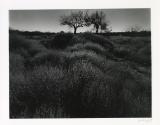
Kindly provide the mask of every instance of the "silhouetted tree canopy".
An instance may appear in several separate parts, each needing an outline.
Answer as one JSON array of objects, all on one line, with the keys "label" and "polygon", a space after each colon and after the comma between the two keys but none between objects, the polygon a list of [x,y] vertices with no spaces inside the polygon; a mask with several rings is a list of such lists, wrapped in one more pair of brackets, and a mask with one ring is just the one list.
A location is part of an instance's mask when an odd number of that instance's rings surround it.
[{"label": "silhouetted tree canopy", "polygon": [[106,16],[104,12],[102,11],[98,12],[97,10],[96,12],[91,14],[90,19],[90,23],[93,24],[95,29],[96,29],[96,33],[100,32],[99,31],[99,29],[104,30],[108,30],[108,24],[105,19]]},{"label": "silhouetted tree canopy", "polygon": [[77,12],[72,12],[70,15],[66,16],[62,16],[60,20],[62,26],[63,25],[68,25],[69,27],[73,27],[74,29],[74,34],[76,34],[77,28],[87,26],[91,25],[90,24],[90,23],[88,19],[88,13],[87,12],[79,11]]}]

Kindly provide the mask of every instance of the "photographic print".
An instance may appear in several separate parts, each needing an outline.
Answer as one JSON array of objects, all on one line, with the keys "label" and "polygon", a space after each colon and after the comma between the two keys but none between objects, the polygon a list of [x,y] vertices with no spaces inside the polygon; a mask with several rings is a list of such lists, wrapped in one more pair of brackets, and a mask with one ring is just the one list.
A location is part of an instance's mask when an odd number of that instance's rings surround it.
[{"label": "photographic print", "polygon": [[150,118],[152,113],[151,105],[152,103],[151,95],[152,95],[151,89],[152,85],[151,80],[151,35],[150,8],[135,8],[129,9],[124,9],[74,9],[24,10],[9,10],[9,108],[10,118],[140,118]]}]

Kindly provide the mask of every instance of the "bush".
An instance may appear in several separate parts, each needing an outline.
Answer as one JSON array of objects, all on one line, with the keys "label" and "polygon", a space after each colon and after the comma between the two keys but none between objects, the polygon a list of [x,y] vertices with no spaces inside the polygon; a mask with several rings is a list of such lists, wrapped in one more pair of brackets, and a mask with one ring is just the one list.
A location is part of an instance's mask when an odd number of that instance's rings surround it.
[{"label": "bush", "polygon": [[109,38],[112,40],[113,44],[117,44],[124,45],[129,43],[132,39],[132,37],[122,36],[113,36]]},{"label": "bush", "polygon": [[25,102],[22,100],[25,100],[27,97],[28,92],[26,91],[28,91],[27,87],[27,83],[28,83],[23,73],[19,72],[20,73],[16,72],[17,73],[13,72],[10,72],[9,80],[10,82],[10,87],[9,92],[10,98],[9,96],[10,100],[10,118],[21,117],[22,117],[21,115],[25,110],[26,109]]},{"label": "bush", "polygon": [[104,47],[99,45],[100,44],[96,44],[89,42],[84,45],[86,49],[91,50],[97,53],[98,54],[106,55],[105,54],[106,51]]},{"label": "bush", "polygon": [[17,34],[10,34],[9,39],[9,47],[10,51],[16,51],[16,50],[21,48],[25,49],[29,49],[31,46],[29,42],[22,36]]},{"label": "bush", "polygon": [[39,52],[45,50],[45,48],[41,45],[40,45],[38,41],[34,40],[30,40],[25,38],[24,36],[14,33],[12,34],[10,34],[9,41],[9,48],[10,52],[18,53],[19,54],[26,58],[27,56],[27,58],[33,56]]},{"label": "bush", "polygon": [[97,54],[93,52],[84,50],[80,51],[70,52],[65,52],[56,50],[54,51],[47,51],[40,53],[39,53],[34,57],[27,62],[26,63],[27,66],[31,68],[35,66],[43,65],[56,66],[61,67],[65,69],[67,69],[75,62],[81,60],[87,60],[89,61],[96,66],[102,69],[103,70],[105,66],[106,62],[106,59],[100,55]]},{"label": "bush", "polygon": [[133,55],[133,51],[128,48],[123,47],[119,47],[118,49],[118,47],[114,49],[114,55],[119,58],[123,58],[128,59]]},{"label": "bush", "polygon": [[82,103],[81,101],[83,108],[83,117],[93,117],[97,118],[104,117],[113,117],[117,110],[114,103],[115,103],[116,97],[115,91],[112,84],[115,82],[113,78],[103,75],[101,77],[97,77],[93,79],[92,83],[86,84],[82,92],[81,97]]},{"label": "bush", "polygon": [[[66,87],[65,99],[64,104],[65,102],[65,108],[67,112],[72,116],[70,117],[85,117],[86,114],[88,114],[88,112],[84,110],[87,108],[83,106],[86,106],[82,103],[85,103],[83,99],[86,97],[82,97],[82,93],[83,93],[85,87],[90,86],[95,82],[97,82],[98,84],[97,78],[101,77],[103,74],[99,69],[95,67],[90,63],[84,60],[81,60],[81,61],[74,63],[70,68],[68,72],[68,77],[67,77],[69,81]],[[90,91],[95,91],[93,90],[92,90]],[[73,101],[74,99],[74,103]],[[87,106],[89,106],[88,104]]]},{"label": "bush", "polygon": [[24,72],[25,68],[24,64],[25,60],[24,57],[23,57],[19,54],[14,53],[10,52],[9,55],[9,71],[15,73],[13,72],[19,73],[20,71],[20,73]]},{"label": "bush", "polygon": [[101,46],[105,47],[106,50],[111,51],[113,50],[114,46],[113,45],[109,40],[102,36],[88,33],[83,33],[85,34],[81,34],[81,37],[85,38],[85,39],[90,41],[94,43],[100,44]]},{"label": "bush", "polygon": [[65,64],[64,56],[65,58],[65,53],[61,51],[56,50],[52,51],[53,50],[47,50],[49,51],[44,51],[40,53],[39,53],[29,60],[28,59],[27,65],[30,67],[38,66],[43,65],[58,66],[63,66],[64,62]]},{"label": "bush", "polygon": [[10,52],[13,52],[18,53],[25,57],[29,56],[28,50],[31,46],[31,44],[22,36],[15,34],[10,34],[9,39],[9,48]]},{"label": "bush", "polygon": [[75,44],[72,46],[67,47],[66,50],[68,51],[75,52],[73,51],[86,50],[90,50],[98,54],[105,55],[105,51],[106,52],[104,48],[98,44],[93,43],[89,42],[88,42],[84,44],[83,43],[79,43]]},{"label": "bush", "polygon": [[52,40],[42,41],[40,42],[48,48],[63,49],[67,47],[70,43],[71,38],[72,40],[73,34],[71,33],[57,33],[53,39]]},{"label": "bush", "polygon": [[[150,108],[148,103],[150,102],[149,99],[151,98],[150,89],[150,85],[145,82],[147,81],[144,81],[144,77],[140,75],[139,74],[138,72],[128,66],[123,64],[124,63],[113,63],[115,64],[110,64],[110,67],[108,64],[108,69],[106,73],[107,75],[113,77],[111,78],[116,78],[115,84],[113,84],[115,92],[117,93],[117,96],[116,101],[118,101],[117,112],[114,114],[119,117],[131,117],[136,116],[134,117],[151,116],[149,107]],[[143,95],[143,97],[141,96],[139,95]],[[145,109],[149,108],[148,109],[148,110]],[[147,105],[146,103],[147,101]],[[137,101],[138,100],[140,101]]]},{"label": "bush", "polygon": [[150,66],[151,64],[151,46],[152,45],[148,44],[146,46],[139,49],[137,53],[135,53],[135,55],[130,58],[134,60],[133,61],[137,62],[145,66]]},{"label": "bush", "polygon": [[71,40],[70,44],[68,45],[72,46],[76,44],[80,44],[78,43],[83,44],[84,44],[88,42],[90,42],[90,41],[80,36],[82,35],[78,34],[80,35],[77,34],[76,36],[75,34]]},{"label": "bush", "polygon": [[132,63],[137,63],[141,65],[142,66],[150,66],[151,64],[151,49],[150,38],[148,37],[119,37],[120,36],[113,38],[112,36],[112,43],[113,43],[115,47],[113,52],[115,56],[119,58],[123,58],[127,60],[134,62]]},{"label": "bush", "polygon": [[[59,106],[60,107],[62,106],[63,98],[63,93],[62,89],[65,88],[65,72],[61,69],[54,67],[41,66],[39,67],[35,67],[32,71],[28,72],[25,74],[11,74],[10,77],[10,114],[11,118],[20,116],[23,117],[34,117],[34,116],[36,112],[42,105],[46,105],[46,103],[49,107],[48,108],[54,107],[52,108],[54,109]],[[23,113],[24,115],[21,114]]]},{"label": "bush", "polygon": [[95,66],[99,68],[103,71],[105,70],[105,66],[107,62],[107,60],[103,57],[102,56],[90,51],[83,50],[81,51],[76,51],[69,54],[68,55],[66,61],[65,60],[66,64],[68,64],[70,66],[76,62],[76,61],[85,60],[89,61],[91,63]]},{"label": "bush", "polygon": [[[119,68],[120,65],[113,65],[115,66],[114,70],[108,68],[108,72],[104,74],[101,70],[93,65],[89,62],[84,60],[78,61],[72,65],[68,71],[69,75],[68,77],[69,81],[66,88],[65,101],[65,106],[67,111],[70,115],[72,117],[121,117],[128,113],[130,115],[135,113],[131,111],[133,106],[130,102],[134,99],[131,95],[132,98],[127,98],[130,97],[129,93],[133,94],[136,90],[140,91],[139,90],[138,84],[134,84],[136,83],[129,72],[130,71],[123,69],[126,67],[122,66]],[[127,90],[128,91],[123,91],[123,90]],[[74,104],[73,102],[74,99]]]},{"label": "bush", "polygon": [[65,75],[64,70],[60,69],[56,67],[40,66],[38,67],[34,67],[33,71],[28,74],[29,76],[30,82],[31,82],[29,86],[30,86],[30,93],[34,95],[31,96],[34,97],[37,102],[37,104],[50,103],[50,102],[54,104],[58,103],[58,101],[60,98],[60,92],[61,90],[64,86],[64,79]]},{"label": "bush", "polygon": [[84,49],[84,45],[82,43],[78,43],[76,44],[75,44],[72,46],[67,47],[66,50],[67,51],[72,52],[82,50]]}]

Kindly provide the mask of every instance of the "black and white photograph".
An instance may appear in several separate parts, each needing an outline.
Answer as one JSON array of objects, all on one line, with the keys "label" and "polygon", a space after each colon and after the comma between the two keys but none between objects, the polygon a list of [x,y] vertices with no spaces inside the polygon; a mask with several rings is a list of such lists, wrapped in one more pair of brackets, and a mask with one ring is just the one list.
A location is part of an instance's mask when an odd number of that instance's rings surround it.
[{"label": "black and white photograph", "polygon": [[152,117],[151,100],[152,93],[151,89],[152,85],[151,80],[151,43],[150,8],[135,8],[133,9],[77,9],[23,10],[9,10],[9,108],[10,118],[123,118]]},{"label": "black and white photograph", "polygon": [[9,10],[9,112],[10,118],[148,118],[152,117],[152,103],[151,60],[151,8],[139,8],[103,9],[60,9],[14,10]]}]

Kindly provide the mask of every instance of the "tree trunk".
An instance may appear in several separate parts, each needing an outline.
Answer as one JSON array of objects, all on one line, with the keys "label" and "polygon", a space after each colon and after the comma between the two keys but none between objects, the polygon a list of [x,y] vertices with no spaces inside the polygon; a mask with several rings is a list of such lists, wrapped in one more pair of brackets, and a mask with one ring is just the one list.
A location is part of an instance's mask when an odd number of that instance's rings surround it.
[{"label": "tree trunk", "polygon": [[98,32],[99,28],[96,28],[96,34],[98,34]]},{"label": "tree trunk", "polygon": [[77,29],[78,28],[74,27],[74,34],[76,34]]},{"label": "tree trunk", "polygon": [[98,34],[99,26],[100,25],[96,24],[96,34]]}]

